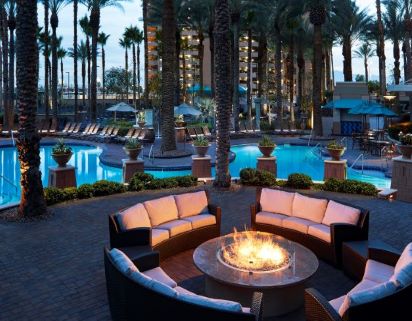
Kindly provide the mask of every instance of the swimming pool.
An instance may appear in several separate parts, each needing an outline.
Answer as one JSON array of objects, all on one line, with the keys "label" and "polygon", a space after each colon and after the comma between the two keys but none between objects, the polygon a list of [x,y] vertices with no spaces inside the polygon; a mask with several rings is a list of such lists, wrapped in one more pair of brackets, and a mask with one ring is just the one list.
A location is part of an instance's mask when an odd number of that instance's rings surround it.
[{"label": "swimming pool", "polygon": [[[312,147],[287,145],[279,145],[273,154],[277,156],[278,178],[286,178],[289,174],[298,172],[307,174],[311,176],[313,180],[323,180],[323,163],[313,151]],[[108,166],[101,163],[99,157],[102,151],[100,148],[82,145],[72,145],[74,155],[68,164],[76,167],[77,184],[91,183],[103,179],[120,182],[122,181],[122,170],[119,168]],[[0,206],[18,202],[20,198],[20,188],[19,184],[20,176],[20,172],[17,153],[15,148],[11,147],[0,148]],[[236,158],[230,165],[230,172],[233,177],[238,177],[241,169],[247,167],[256,167],[256,159],[260,154],[257,145],[239,145],[232,146],[231,150],[236,154]],[[377,171],[364,171],[363,175],[359,171],[348,169],[348,177],[350,178],[372,183],[381,188],[390,186],[390,179],[386,178],[383,172]],[[41,146],[41,168],[43,185],[47,187],[48,173],[48,167],[57,165],[51,157],[51,152],[52,146]],[[152,174],[156,177],[167,177],[191,174],[190,170],[165,171],[159,170],[155,171],[149,170],[145,171]],[[212,169],[212,176],[216,172]]]}]

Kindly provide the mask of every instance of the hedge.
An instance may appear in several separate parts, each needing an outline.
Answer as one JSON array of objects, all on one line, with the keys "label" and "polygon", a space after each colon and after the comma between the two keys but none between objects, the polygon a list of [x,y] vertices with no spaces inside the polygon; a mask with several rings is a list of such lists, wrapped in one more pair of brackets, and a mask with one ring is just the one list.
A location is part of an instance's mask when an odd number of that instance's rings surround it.
[{"label": "hedge", "polygon": [[136,173],[132,178],[129,183],[129,191],[140,191],[145,189],[147,190],[162,189],[166,189],[178,187],[189,187],[197,185],[197,178],[189,175],[185,176],[181,176],[166,178],[156,179],[153,175],[145,173]]},{"label": "hedge", "polygon": [[286,186],[291,188],[300,189],[309,189],[313,186],[313,182],[310,176],[300,173],[293,173],[288,176],[288,179],[285,185]]},{"label": "hedge", "polygon": [[276,186],[277,182],[275,176],[271,173],[267,171],[254,169],[255,168],[246,168],[241,170],[240,175],[240,180],[243,185],[263,186],[264,187]]},{"label": "hedge", "polygon": [[358,181],[354,180],[340,180],[333,178],[331,178],[326,180],[321,189],[325,191],[338,192],[342,193],[366,195],[373,196],[377,195],[377,191],[376,187],[372,184]]}]

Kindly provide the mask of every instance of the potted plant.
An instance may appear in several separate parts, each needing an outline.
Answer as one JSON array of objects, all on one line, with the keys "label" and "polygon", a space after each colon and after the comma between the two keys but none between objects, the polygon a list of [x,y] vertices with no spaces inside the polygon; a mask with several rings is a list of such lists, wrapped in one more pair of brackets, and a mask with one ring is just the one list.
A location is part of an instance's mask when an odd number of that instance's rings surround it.
[{"label": "potted plant", "polygon": [[143,129],[146,123],[145,120],[145,113],[144,111],[140,111],[138,114],[138,123],[139,127]]},{"label": "potted plant", "polygon": [[328,144],[326,148],[328,151],[333,160],[338,161],[339,161],[341,157],[344,153],[346,149],[343,144],[338,143],[335,141],[333,141]]},{"label": "potted plant", "polygon": [[73,155],[71,147],[66,145],[64,141],[64,139],[59,139],[55,146],[52,149],[52,157],[58,165],[58,167],[66,167],[66,165],[69,161]]},{"label": "potted plant", "polygon": [[178,115],[175,120],[175,126],[178,127],[183,127],[185,126],[184,117],[182,114],[180,115]]},{"label": "potted plant", "polygon": [[208,140],[206,138],[202,137],[198,137],[193,141],[193,145],[195,149],[196,153],[199,157],[204,157],[206,154],[208,150],[210,145]]},{"label": "potted plant", "polygon": [[264,157],[271,157],[271,155],[275,148],[276,148],[276,144],[272,141],[270,137],[266,135],[264,135],[258,144],[258,147],[261,153],[262,153]]},{"label": "potted plant", "polygon": [[400,132],[399,135],[399,139],[400,143],[398,146],[399,149],[404,159],[411,159],[412,153],[412,135],[411,133],[407,133],[405,134],[402,132]]},{"label": "potted plant", "polygon": [[125,152],[128,156],[130,160],[137,160],[138,157],[142,149],[142,145],[141,144],[137,139],[133,138],[127,140],[124,147],[123,148]]}]

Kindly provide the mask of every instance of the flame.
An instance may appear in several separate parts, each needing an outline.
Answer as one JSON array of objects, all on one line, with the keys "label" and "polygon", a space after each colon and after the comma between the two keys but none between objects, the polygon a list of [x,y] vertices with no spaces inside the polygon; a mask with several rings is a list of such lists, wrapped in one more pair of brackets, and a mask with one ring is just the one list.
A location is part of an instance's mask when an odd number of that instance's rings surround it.
[{"label": "flame", "polygon": [[233,243],[221,246],[220,255],[222,260],[227,264],[231,266],[242,270],[254,272],[264,272],[277,270],[289,266],[290,262],[288,251],[281,247],[275,240],[272,234],[247,231],[239,233],[235,230],[233,238]]}]

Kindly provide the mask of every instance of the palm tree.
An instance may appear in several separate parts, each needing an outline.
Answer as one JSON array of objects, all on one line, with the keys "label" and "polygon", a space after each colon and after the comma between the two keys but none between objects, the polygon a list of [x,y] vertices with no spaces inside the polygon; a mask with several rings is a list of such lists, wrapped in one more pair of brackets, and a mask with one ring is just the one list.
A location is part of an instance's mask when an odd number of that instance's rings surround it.
[{"label": "palm tree", "polygon": [[354,52],[356,57],[359,58],[363,59],[365,71],[365,82],[367,83],[369,82],[368,67],[368,59],[374,56],[375,55],[375,51],[372,48],[369,42],[366,41]]},{"label": "palm tree", "polygon": [[15,86],[15,80],[14,76],[15,72],[15,46],[14,33],[16,26],[16,22],[15,18],[16,8],[15,6],[16,4],[15,0],[9,0],[8,4],[9,6],[9,10],[8,27],[10,32],[9,43],[9,92],[8,97],[10,98],[9,102],[10,116],[10,120],[14,122],[14,102],[15,94],[14,90]]},{"label": "palm tree", "polygon": [[[89,20],[87,16],[85,16],[79,20],[79,24],[82,30],[86,37],[86,41],[85,43],[87,55],[87,93],[89,112],[91,112],[90,92],[91,74],[91,54],[90,45],[91,29]],[[83,101],[85,98],[85,91],[83,91]]]},{"label": "palm tree", "polygon": [[[60,59],[60,65],[61,87],[60,104],[61,106],[64,89],[64,70],[63,59],[67,56],[67,52],[66,49],[62,48],[60,44],[57,50],[57,52],[58,59]],[[67,85],[69,89],[69,84],[67,84]]]},{"label": "palm tree", "polygon": [[[77,59],[81,61],[82,73],[81,71],[82,81],[82,93],[83,91],[82,99],[83,109],[85,109],[86,105],[85,99],[86,85],[86,64],[88,57],[88,53],[86,44],[83,40],[78,44],[77,53]],[[70,57],[74,57],[74,49],[70,47],[69,51],[69,55]]]},{"label": "palm tree", "polygon": [[67,4],[67,0],[49,0],[50,8],[51,12],[50,23],[52,30],[52,40],[51,44],[52,58],[52,100],[53,116],[57,118],[58,100],[58,58],[57,54],[58,46],[57,34],[56,32],[58,27],[59,21],[58,14],[61,9]]},{"label": "palm tree", "polygon": [[12,129],[13,125],[13,120],[11,117],[10,107],[9,100],[10,102],[9,91],[9,80],[8,59],[9,61],[8,38],[7,15],[5,4],[6,0],[1,0],[0,5],[0,34],[2,45],[2,54],[3,54],[2,58],[3,62],[2,71],[3,80],[2,78],[3,86],[3,100],[4,118],[3,122],[5,129]]},{"label": "palm tree", "polygon": [[333,13],[332,20],[334,29],[340,40],[342,47],[342,54],[344,59],[343,63],[344,73],[344,81],[352,81],[352,43],[359,38],[359,37],[364,31],[370,19],[366,10],[360,10],[359,8],[353,0],[335,0],[333,3]]},{"label": "palm tree", "polygon": [[174,124],[175,80],[176,42],[176,26],[173,0],[163,0],[163,7],[162,32],[162,43],[163,49],[162,64],[162,98],[161,115],[162,125],[161,129],[162,133],[162,139],[161,148],[166,151],[176,150],[176,145]]},{"label": "palm tree", "polygon": [[17,82],[17,105],[19,112],[19,136],[17,142],[17,146],[19,154],[21,181],[21,198],[19,208],[19,212],[20,216],[38,216],[46,213],[47,209],[42,186],[41,173],[39,169],[40,163],[40,138],[37,133],[35,125],[36,117],[37,95],[38,90],[37,85],[38,81],[37,74],[38,52],[36,35],[37,31],[37,2],[33,1],[17,0],[16,35],[18,41],[16,49],[17,66],[16,70]]},{"label": "palm tree", "polygon": [[378,40],[377,53],[379,60],[379,75],[380,89],[380,93],[382,96],[386,94],[386,66],[385,59],[386,61],[385,52],[385,39],[384,34],[382,17],[381,8],[381,2],[380,0],[376,0],[377,16],[378,36]]},{"label": "palm tree", "polygon": [[131,40],[125,35],[123,35],[123,38],[119,39],[119,45],[123,48],[125,49],[125,70],[126,88],[126,99],[128,103],[129,85],[129,80],[128,61],[128,49],[130,48],[131,44]]},{"label": "palm tree", "polygon": [[[404,8],[405,12],[404,19],[405,30],[404,41],[404,47],[405,57],[406,63],[404,64],[405,74],[405,82],[409,82],[412,78],[412,61],[411,48],[410,41],[412,34],[412,22],[410,14],[409,0],[404,0]],[[412,103],[412,96],[410,96],[410,103]]]},{"label": "palm tree", "polygon": [[[140,85],[140,46],[143,40],[143,32],[139,28],[134,26],[129,26],[131,27],[126,28],[125,35],[131,42],[132,46],[133,64],[133,104],[136,109],[136,95],[137,89],[139,92],[139,102],[140,100],[140,89],[139,91]],[[137,76],[138,80],[138,85],[136,88],[136,76]],[[138,76],[135,74],[137,69]],[[137,47],[137,53],[135,52]]]},{"label": "palm tree", "polygon": [[78,50],[77,52],[78,46],[78,0],[73,0],[73,57],[74,79],[74,95],[75,119],[77,122],[78,118]]},{"label": "palm tree", "polygon": [[105,92],[106,94],[105,85],[105,50],[104,48],[107,43],[107,41],[110,36],[110,35],[105,34],[104,32],[100,32],[99,34],[98,43],[100,44],[101,48],[102,69],[102,84],[103,100],[103,104],[104,108],[106,106],[105,99]]},{"label": "palm tree", "polygon": [[143,0],[142,3],[143,25],[143,29],[144,51],[144,81],[145,85],[144,98],[144,105],[147,106],[148,104],[148,93],[149,95],[148,86],[149,81],[148,72],[149,67],[148,54],[148,41],[147,37],[148,37],[147,33],[148,23],[148,6],[149,0]]},{"label": "palm tree", "polygon": [[186,52],[191,50],[194,48],[190,44],[187,38],[182,38],[181,40],[180,47],[182,54],[182,92],[183,102],[186,102],[187,91],[187,85],[186,60]]},{"label": "palm tree", "polygon": [[214,32],[216,49],[215,50],[216,89],[215,98],[217,107],[216,108],[216,175],[214,185],[218,187],[229,187],[231,184],[231,176],[229,170],[230,133],[229,129],[231,108],[231,97],[227,94],[230,90],[231,85],[230,72],[230,41],[229,37],[230,19],[228,0],[216,1],[215,8],[215,28]]},{"label": "palm tree", "polygon": [[45,114],[47,122],[49,119],[49,113],[50,109],[49,100],[49,38],[49,0],[43,0],[44,10],[44,37],[45,35],[44,42],[44,96]]}]

